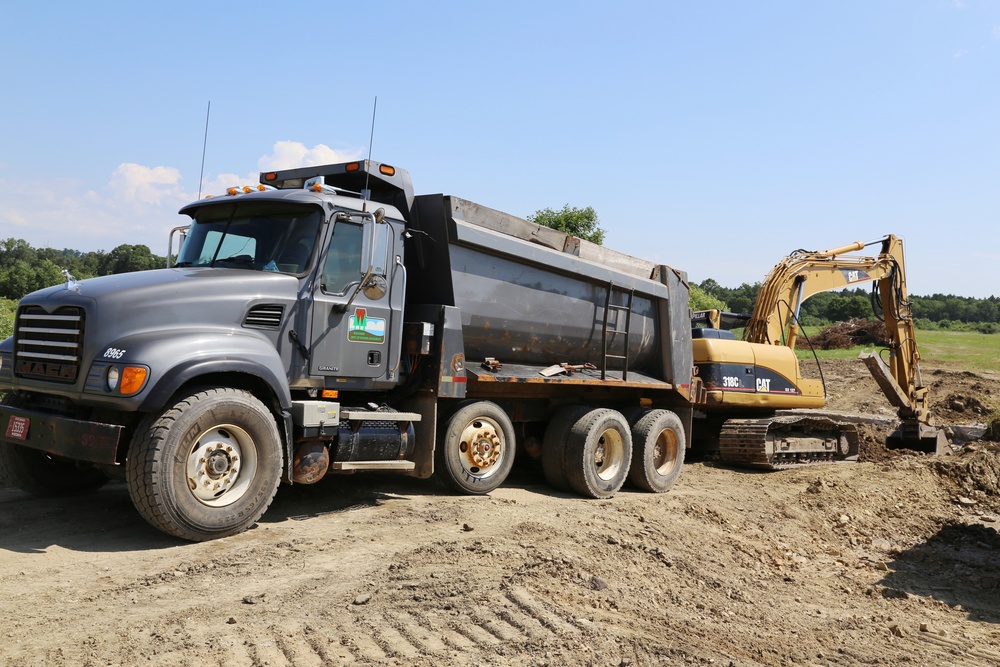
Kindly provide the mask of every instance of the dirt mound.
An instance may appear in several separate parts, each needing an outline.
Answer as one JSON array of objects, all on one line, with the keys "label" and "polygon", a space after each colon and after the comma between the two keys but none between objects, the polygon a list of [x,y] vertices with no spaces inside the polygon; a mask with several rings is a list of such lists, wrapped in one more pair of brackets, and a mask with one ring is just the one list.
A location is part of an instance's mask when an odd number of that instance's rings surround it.
[{"label": "dirt mound", "polygon": [[965,452],[959,457],[939,459],[931,462],[932,469],[952,482],[960,496],[959,502],[970,507],[978,505],[1000,510],[1000,448],[995,445],[973,445],[966,448]]}]

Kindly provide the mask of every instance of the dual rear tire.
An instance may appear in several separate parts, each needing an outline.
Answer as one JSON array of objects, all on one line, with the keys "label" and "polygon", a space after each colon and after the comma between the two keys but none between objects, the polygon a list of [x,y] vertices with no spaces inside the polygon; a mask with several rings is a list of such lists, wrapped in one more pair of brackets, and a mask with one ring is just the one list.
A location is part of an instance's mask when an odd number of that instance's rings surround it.
[{"label": "dual rear tire", "polygon": [[662,409],[631,412],[628,418],[616,410],[605,408],[591,409],[580,405],[560,409],[549,424],[543,440],[542,467],[547,481],[555,490],[572,491],[586,497],[600,499],[613,497],[628,479],[641,490],[658,493],[669,491],[680,475],[685,451],[684,427],[680,419],[674,412]]}]

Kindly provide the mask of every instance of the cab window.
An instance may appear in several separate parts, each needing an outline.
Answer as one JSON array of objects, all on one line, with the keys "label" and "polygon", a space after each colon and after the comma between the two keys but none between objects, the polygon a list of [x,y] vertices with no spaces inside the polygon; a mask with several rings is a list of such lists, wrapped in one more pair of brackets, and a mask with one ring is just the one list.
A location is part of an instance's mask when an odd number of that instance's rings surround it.
[{"label": "cab window", "polygon": [[344,221],[337,221],[325,262],[322,277],[322,288],[324,292],[331,294],[344,294],[350,285],[360,281],[362,277],[361,271],[362,225]]}]

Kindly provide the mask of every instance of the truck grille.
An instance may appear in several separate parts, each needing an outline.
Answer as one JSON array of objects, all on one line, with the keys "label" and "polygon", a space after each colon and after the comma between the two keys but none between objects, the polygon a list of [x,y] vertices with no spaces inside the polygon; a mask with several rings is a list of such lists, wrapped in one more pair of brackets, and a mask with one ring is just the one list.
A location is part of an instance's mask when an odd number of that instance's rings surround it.
[{"label": "truck grille", "polygon": [[26,306],[19,309],[15,326],[15,341],[14,372],[19,377],[38,378],[56,382],[75,383],[79,371],[84,329],[84,311],[77,307],[63,307],[50,314],[37,306]]}]

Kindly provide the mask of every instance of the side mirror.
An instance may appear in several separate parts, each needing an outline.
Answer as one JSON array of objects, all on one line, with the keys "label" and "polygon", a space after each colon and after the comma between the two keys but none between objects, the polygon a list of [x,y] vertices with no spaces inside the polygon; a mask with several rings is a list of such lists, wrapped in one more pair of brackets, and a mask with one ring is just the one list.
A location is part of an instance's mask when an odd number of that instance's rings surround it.
[{"label": "side mirror", "polygon": [[367,275],[370,271],[372,276],[386,276],[387,270],[390,225],[383,223],[374,222],[370,219],[366,219],[363,226],[362,244],[366,252],[362,257],[362,264],[359,268],[362,275]]}]

